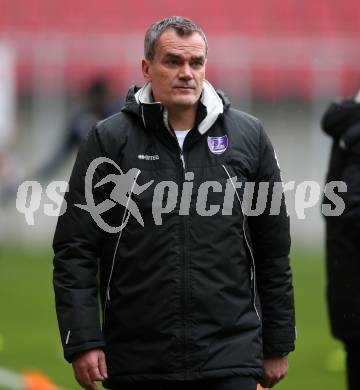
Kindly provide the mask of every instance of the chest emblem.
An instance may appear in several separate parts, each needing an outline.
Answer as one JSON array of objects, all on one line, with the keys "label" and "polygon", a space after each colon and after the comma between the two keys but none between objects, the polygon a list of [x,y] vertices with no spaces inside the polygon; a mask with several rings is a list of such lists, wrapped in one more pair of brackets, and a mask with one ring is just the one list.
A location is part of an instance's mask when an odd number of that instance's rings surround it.
[{"label": "chest emblem", "polygon": [[208,136],[207,140],[210,151],[215,154],[221,154],[225,152],[228,146],[228,139],[227,135],[223,135],[225,136],[216,137],[212,137]]}]

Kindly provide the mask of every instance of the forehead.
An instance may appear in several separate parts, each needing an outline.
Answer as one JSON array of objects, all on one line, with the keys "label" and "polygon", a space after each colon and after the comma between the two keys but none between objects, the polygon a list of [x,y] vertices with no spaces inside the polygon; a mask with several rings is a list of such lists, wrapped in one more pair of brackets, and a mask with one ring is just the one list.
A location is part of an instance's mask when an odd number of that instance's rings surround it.
[{"label": "forehead", "polygon": [[203,39],[199,33],[195,32],[190,35],[185,35],[181,36],[173,29],[168,29],[160,36],[156,46],[155,54],[162,56],[170,53],[182,56],[205,56],[205,43]]}]

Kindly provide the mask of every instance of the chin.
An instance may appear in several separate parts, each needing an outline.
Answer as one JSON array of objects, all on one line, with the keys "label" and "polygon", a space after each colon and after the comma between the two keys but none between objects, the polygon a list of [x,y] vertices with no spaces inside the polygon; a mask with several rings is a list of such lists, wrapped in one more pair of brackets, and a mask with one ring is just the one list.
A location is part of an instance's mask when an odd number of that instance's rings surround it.
[{"label": "chin", "polygon": [[196,104],[198,99],[196,97],[192,96],[182,96],[184,97],[179,97],[173,100],[174,105],[185,106],[192,106]]}]

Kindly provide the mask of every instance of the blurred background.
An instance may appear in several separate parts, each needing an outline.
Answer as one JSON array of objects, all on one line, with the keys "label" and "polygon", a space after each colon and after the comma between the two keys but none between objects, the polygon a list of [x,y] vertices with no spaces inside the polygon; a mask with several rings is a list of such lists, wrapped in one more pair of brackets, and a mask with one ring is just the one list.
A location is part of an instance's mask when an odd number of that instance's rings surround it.
[{"label": "blurred background", "polygon": [[[119,110],[129,86],[143,84],[140,63],[143,53],[144,34],[151,23],[170,15],[180,15],[191,18],[202,27],[207,35],[209,44],[207,79],[230,97],[233,106],[260,117],[276,149],[285,182],[311,180],[323,187],[330,149],[330,140],[321,132],[319,122],[326,107],[333,98],[355,95],[360,87],[360,2],[356,0],[324,0],[314,1],[276,0],[174,1],[76,0],[0,0],[0,309],[0,389],[16,388],[15,380],[23,381],[25,372],[38,371],[65,389],[79,389],[72,378],[71,366],[63,360],[55,317],[51,280],[52,262],[51,242],[57,218],[44,215],[44,205],[51,202],[45,191],[46,185],[55,180],[68,180],[79,142],[95,122]],[[320,201],[305,211],[305,219],[300,219],[294,207],[294,190],[287,196],[292,225],[293,250],[292,257],[297,308],[298,339],[296,352],[290,358],[291,369],[287,378],[279,385],[279,389],[300,390],[307,386],[313,389],[345,389],[343,352],[340,345],[331,338],[327,322],[323,250],[324,228],[320,208]],[[38,209],[34,215],[34,226],[29,226],[24,216],[16,210],[16,190],[22,180],[39,180],[45,190],[37,195]]]}]

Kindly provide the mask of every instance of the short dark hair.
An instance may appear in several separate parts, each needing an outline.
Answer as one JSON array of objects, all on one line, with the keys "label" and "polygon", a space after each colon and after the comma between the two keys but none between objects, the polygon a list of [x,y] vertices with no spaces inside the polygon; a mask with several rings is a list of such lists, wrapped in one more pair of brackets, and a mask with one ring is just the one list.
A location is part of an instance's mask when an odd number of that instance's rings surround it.
[{"label": "short dark hair", "polygon": [[189,19],[179,16],[173,16],[163,19],[152,24],[146,33],[144,43],[144,55],[147,60],[153,60],[155,53],[156,45],[162,33],[166,30],[171,28],[175,30],[179,36],[190,35],[195,32],[199,33],[203,39],[205,44],[205,56],[207,56],[208,48],[207,40],[205,34],[201,28],[195,23]]}]

